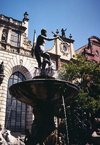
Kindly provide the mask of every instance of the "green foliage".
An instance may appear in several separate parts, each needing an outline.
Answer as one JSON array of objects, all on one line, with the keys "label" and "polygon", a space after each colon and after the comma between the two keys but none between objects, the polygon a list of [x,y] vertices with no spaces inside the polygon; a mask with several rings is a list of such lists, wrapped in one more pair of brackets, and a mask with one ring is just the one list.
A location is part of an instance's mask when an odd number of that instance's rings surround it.
[{"label": "green foliage", "polygon": [[93,62],[92,60],[85,60],[87,59],[83,56],[81,55],[75,55],[69,62],[69,64],[66,63],[62,64],[61,68],[59,72],[59,77],[64,80],[70,81],[70,82],[75,84],[79,86],[79,92],[77,96],[75,96],[74,101],[77,100],[77,106],[82,106],[82,108],[91,112],[91,113],[95,113],[100,107],[100,62],[98,63]]}]

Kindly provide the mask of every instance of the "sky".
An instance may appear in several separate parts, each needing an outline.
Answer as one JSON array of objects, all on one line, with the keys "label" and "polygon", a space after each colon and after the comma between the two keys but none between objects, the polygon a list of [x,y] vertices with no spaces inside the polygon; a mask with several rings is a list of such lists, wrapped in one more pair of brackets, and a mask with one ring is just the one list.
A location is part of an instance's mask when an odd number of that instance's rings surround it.
[{"label": "sky", "polygon": [[[56,32],[57,28],[59,31],[59,35],[61,35],[61,29],[67,29],[65,33],[67,38],[69,38],[70,33],[72,35],[72,39],[75,40],[74,45],[74,50],[76,50],[85,45],[88,43],[88,38],[92,36],[96,36],[100,39],[100,0],[0,0],[0,14],[2,14],[6,16],[11,17],[20,21],[22,21],[24,16],[23,14],[27,11],[29,20],[29,24],[28,37],[31,41],[32,45],[33,43],[34,29],[36,29],[36,36],[40,35],[42,27],[43,29],[44,27],[47,31],[47,36],[49,37],[53,37],[53,34],[50,32],[52,31]],[[51,41],[47,42],[46,43],[45,49],[50,49],[53,45],[54,41],[50,42]]]}]

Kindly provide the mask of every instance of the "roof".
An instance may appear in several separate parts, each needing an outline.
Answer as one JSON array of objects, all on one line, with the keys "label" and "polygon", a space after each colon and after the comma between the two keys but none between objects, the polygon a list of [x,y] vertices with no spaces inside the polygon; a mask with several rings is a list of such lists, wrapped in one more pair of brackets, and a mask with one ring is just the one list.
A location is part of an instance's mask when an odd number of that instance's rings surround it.
[{"label": "roof", "polygon": [[84,50],[84,49],[88,47],[88,44],[87,44],[83,46],[74,52],[77,54],[81,54]]}]

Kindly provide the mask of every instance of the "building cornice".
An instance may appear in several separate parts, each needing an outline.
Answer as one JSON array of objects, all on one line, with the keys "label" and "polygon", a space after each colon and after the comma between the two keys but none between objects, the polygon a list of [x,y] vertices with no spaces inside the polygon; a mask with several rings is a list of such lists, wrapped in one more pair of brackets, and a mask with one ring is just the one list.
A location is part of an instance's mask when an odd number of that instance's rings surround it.
[{"label": "building cornice", "polygon": [[59,37],[64,41],[70,43],[72,43],[76,40],[71,39],[61,36]]},{"label": "building cornice", "polygon": [[3,26],[1,25],[5,25],[10,28],[12,28],[10,27],[16,28],[20,30],[25,31],[26,29],[26,27],[25,27],[23,22],[17,20],[10,17],[7,17],[3,15],[0,15],[0,25]]},{"label": "building cornice", "polygon": [[[5,51],[11,53],[25,56],[30,57],[32,57],[32,53],[31,50],[27,50],[22,47],[14,47],[9,44],[8,45],[5,43],[0,42],[1,44],[0,50]],[[7,48],[7,46],[10,46],[10,49]]]}]

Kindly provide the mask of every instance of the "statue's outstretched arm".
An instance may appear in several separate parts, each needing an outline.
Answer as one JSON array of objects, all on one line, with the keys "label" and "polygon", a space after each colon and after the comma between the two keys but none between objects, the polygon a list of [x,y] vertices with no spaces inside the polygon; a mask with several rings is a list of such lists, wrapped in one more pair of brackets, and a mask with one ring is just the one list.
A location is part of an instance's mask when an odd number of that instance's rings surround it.
[{"label": "statue's outstretched arm", "polygon": [[59,38],[59,36],[50,38],[46,37],[42,35],[41,36],[42,38],[49,41],[54,40],[58,38]]}]

